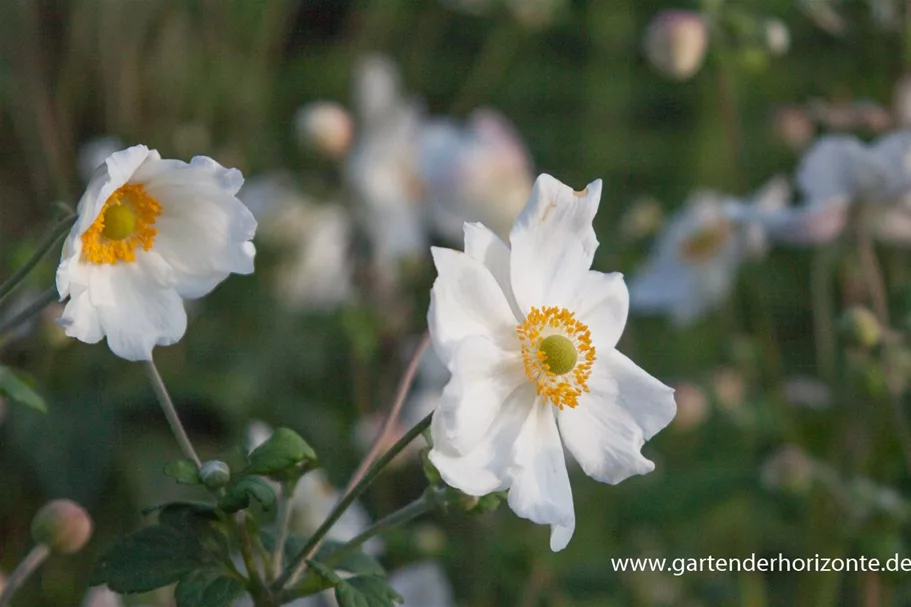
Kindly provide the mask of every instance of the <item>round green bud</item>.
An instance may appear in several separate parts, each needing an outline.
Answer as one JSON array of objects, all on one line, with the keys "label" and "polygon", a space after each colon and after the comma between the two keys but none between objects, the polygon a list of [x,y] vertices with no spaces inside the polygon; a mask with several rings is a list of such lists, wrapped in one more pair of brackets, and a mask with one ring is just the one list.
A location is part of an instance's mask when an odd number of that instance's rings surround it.
[{"label": "round green bud", "polygon": [[199,477],[202,483],[208,488],[212,490],[217,490],[227,485],[231,477],[230,468],[226,463],[218,460],[212,460],[204,463],[199,470]]},{"label": "round green bud", "polygon": [[84,547],[91,537],[93,529],[93,522],[88,513],[77,503],[70,500],[63,499],[51,501],[38,510],[31,523],[31,532],[33,539],[36,543],[47,545],[52,552],[62,554],[69,554],[76,553]]},{"label": "round green bud", "polygon": [[839,322],[839,329],[847,343],[866,349],[870,349],[878,345],[882,337],[882,329],[877,318],[868,308],[856,307],[845,311]]}]

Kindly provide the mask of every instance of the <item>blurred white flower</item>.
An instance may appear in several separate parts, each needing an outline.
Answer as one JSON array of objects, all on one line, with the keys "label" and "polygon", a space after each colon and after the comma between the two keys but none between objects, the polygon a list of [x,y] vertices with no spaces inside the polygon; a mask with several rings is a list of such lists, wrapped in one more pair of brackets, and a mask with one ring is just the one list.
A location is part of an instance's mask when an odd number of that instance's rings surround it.
[{"label": "blurred white flower", "polygon": [[790,32],[787,26],[782,20],[775,18],[769,18],[764,21],[763,27],[766,45],[772,55],[779,56],[786,54],[790,47]]},{"label": "blurred white flower", "polygon": [[784,401],[791,406],[813,410],[823,410],[829,408],[833,401],[831,389],[826,383],[816,378],[798,375],[786,378],[782,383],[781,390]]},{"label": "blurred white flower", "polygon": [[793,150],[802,150],[808,146],[816,134],[816,126],[805,110],[801,107],[785,105],[775,110],[772,127],[777,137]]},{"label": "blurred white flower", "polygon": [[474,112],[464,127],[447,120],[429,121],[421,131],[419,170],[429,205],[430,219],[434,228],[451,241],[461,241],[465,222],[482,222],[502,237],[506,235],[528,198],[533,180],[530,157],[517,132],[504,116],[491,110],[482,109]]},{"label": "blurred white flower", "polygon": [[395,282],[401,261],[407,257],[425,255],[426,245],[424,190],[417,171],[417,155],[423,116],[416,102],[402,98],[399,71],[391,60],[384,56],[370,55],[359,64],[354,77],[354,96],[359,118],[359,133],[346,162],[346,174],[351,188],[361,206],[363,224],[373,243],[374,258],[382,280],[388,284]]},{"label": "blurred white flower", "polygon": [[665,75],[678,80],[686,80],[696,74],[702,66],[709,43],[709,31],[703,16],[695,12],[680,10],[664,10],[653,18],[646,31],[644,44],[647,57],[655,68]]},{"label": "blurred white flower", "polygon": [[124,607],[122,596],[110,590],[105,586],[98,586],[89,589],[84,598],[81,607]]},{"label": "blurred white flower", "polygon": [[353,269],[350,251],[353,229],[353,221],[344,206],[332,203],[319,204],[300,193],[289,180],[277,175],[268,175],[249,180],[238,195],[254,213],[259,223],[259,236],[277,247],[282,254],[275,271],[276,290],[282,302],[292,309],[330,309],[350,299],[354,293],[352,279]]},{"label": "blurred white flower", "polygon": [[433,417],[431,459],[446,483],[474,497],[508,489],[508,505],[520,516],[551,527],[551,550],[563,550],[576,528],[573,501],[564,454],[564,443],[588,476],[613,485],[633,475],[650,472],[655,465],[640,454],[643,444],[671,421],[676,411],[672,391],[615,349],[627,319],[628,296],[621,274],[603,274],[590,269],[598,242],[592,224],[600,201],[601,181],[594,181],[579,193],[546,174],[535,181],[530,199],[511,230],[509,247],[481,223],[465,225],[465,252],[436,248],[432,249],[438,276],[432,288],[428,322],[435,350],[452,374]]},{"label": "blurred white flower", "polygon": [[106,159],[112,154],[120,150],[124,149],[123,143],[119,138],[111,136],[105,136],[89,140],[79,147],[77,159],[77,165],[80,178],[85,183],[89,183],[97,169],[105,164]]},{"label": "blurred white flower", "polygon": [[391,573],[389,579],[391,587],[402,596],[404,607],[454,607],[455,603],[452,589],[448,579],[442,567],[436,561],[423,561],[405,566]]},{"label": "blurred white flower", "polygon": [[299,108],[295,115],[294,121],[297,138],[302,145],[331,158],[342,158],[348,150],[352,140],[354,127],[352,118],[349,114],[340,104],[330,101],[315,101]]},{"label": "blurred white flower", "polygon": [[[903,131],[883,137],[871,145],[866,145],[854,137],[845,135],[822,136],[807,152],[801,161],[796,178],[803,197],[803,203],[766,214],[762,221],[770,237],[774,240],[791,244],[819,244],[838,238],[852,214],[858,223],[858,229],[867,231],[874,237],[891,244],[911,246],[911,132]],[[852,211],[852,205],[861,207]]]},{"label": "blurred white flower", "polygon": [[[322,470],[314,470],[300,479],[291,500],[291,509],[290,530],[309,536],[322,524],[341,497],[341,493],[331,485]],[[359,502],[354,502],[332,527],[326,536],[328,540],[339,542],[347,542],[366,530],[372,523],[370,516]],[[377,536],[367,541],[363,547],[364,552],[375,555],[383,552],[382,542]]]},{"label": "blurred white flower", "polygon": [[723,302],[733,287],[740,264],[748,257],[761,255],[765,248],[765,233],[763,224],[753,217],[765,216],[758,209],[771,211],[784,205],[790,193],[788,185],[778,178],[771,180],[748,204],[709,190],[697,191],[671,219],[660,235],[646,264],[633,278],[630,285],[630,304],[633,311],[641,313],[666,313],[678,326],[687,325]]},{"label": "blurred white flower", "polygon": [[567,4],[567,0],[504,0],[507,9],[511,14],[520,24],[530,28],[536,29],[545,27],[551,24],[560,11]]},{"label": "blurred white flower", "polygon": [[113,353],[128,360],[150,360],[154,346],[173,344],[184,335],[187,320],[183,299],[194,299],[206,295],[231,273],[248,274],[253,273],[255,218],[235,196],[244,181],[237,169],[226,169],[210,158],[197,156],[188,164],[178,160],[163,160],[157,152],[140,145],[109,155],[103,169],[97,170],[78,206],[78,217],[65,242],[57,272],[57,287],[61,301],[70,298],[59,321],[68,336],[93,344],[105,337]]}]

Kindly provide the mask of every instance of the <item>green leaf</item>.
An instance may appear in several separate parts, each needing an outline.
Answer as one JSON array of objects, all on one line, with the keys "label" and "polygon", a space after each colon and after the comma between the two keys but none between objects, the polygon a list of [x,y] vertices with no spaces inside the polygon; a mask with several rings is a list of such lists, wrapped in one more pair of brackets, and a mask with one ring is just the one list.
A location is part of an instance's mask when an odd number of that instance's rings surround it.
[{"label": "green leaf", "polygon": [[162,504],[143,510],[142,514],[146,516],[157,511],[159,524],[168,526],[183,530],[193,527],[218,521],[214,505],[205,502],[185,501],[179,501]]},{"label": "green leaf", "polygon": [[309,569],[322,578],[334,586],[342,581],[340,577],[329,567],[315,560],[307,561]]},{"label": "green leaf", "polygon": [[174,597],[177,607],[225,607],[232,604],[246,592],[242,581],[225,575],[224,571],[219,569],[205,569],[191,572],[181,579],[175,590]]},{"label": "green leaf", "polygon": [[315,557],[317,560],[323,562],[331,562],[333,569],[360,575],[371,575],[382,576],[386,573],[383,567],[372,557],[359,550],[349,552],[345,554],[337,561],[333,558],[334,554],[344,545],[340,542],[326,541]]},{"label": "green leaf", "polygon": [[316,461],[316,453],[309,444],[295,432],[287,428],[278,428],[268,440],[252,452],[249,457],[250,462],[245,472],[249,474],[259,474],[269,476],[276,476],[283,480],[290,472],[292,476],[298,476],[300,465],[306,462],[312,463]]},{"label": "green leaf", "polygon": [[229,489],[219,502],[219,508],[228,513],[232,513],[248,507],[252,498],[258,501],[264,509],[271,509],[277,500],[274,490],[264,479],[257,477],[244,477]]},{"label": "green leaf", "polygon": [[5,366],[0,365],[0,394],[4,395],[12,400],[42,412],[47,412],[47,406],[42,396],[32,388],[28,381],[24,379],[22,375]]},{"label": "green leaf", "polygon": [[198,474],[198,470],[194,462],[188,459],[177,459],[166,464],[163,471],[166,475],[175,479],[178,483],[195,485],[201,482]]},{"label": "green leaf", "polygon": [[337,584],[335,590],[335,595],[340,607],[393,607],[404,600],[395,592],[384,577],[372,575],[364,575],[344,580]]},{"label": "green leaf", "polygon": [[197,537],[169,526],[155,525],[118,539],[97,564],[90,581],[91,585],[107,584],[110,589],[119,593],[133,593],[150,591],[177,582],[185,575],[198,568],[202,560],[203,551]]}]

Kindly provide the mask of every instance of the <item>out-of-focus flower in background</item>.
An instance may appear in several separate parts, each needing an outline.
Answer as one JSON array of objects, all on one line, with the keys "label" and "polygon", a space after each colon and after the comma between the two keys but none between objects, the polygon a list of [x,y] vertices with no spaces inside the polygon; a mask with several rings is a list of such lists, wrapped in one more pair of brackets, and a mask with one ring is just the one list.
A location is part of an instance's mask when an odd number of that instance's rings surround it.
[{"label": "out-of-focus flower in background", "polygon": [[402,606],[427,607],[454,607],[455,603],[453,592],[449,581],[443,569],[436,561],[428,560],[407,565],[392,572],[389,579],[391,587],[403,598]]},{"label": "out-of-focus flower in background", "polygon": [[776,109],[772,121],[772,128],[775,135],[791,149],[797,151],[805,149],[811,142],[816,135],[817,130],[813,121],[802,107],[795,105],[783,105]]},{"label": "out-of-focus flower in background", "polygon": [[703,16],[696,12],[681,10],[666,10],[657,14],[647,28],[644,42],[646,55],[654,67],[663,74],[677,80],[686,80],[695,75],[702,66],[709,44],[709,30]]},{"label": "out-of-focus flower in background", "polygon": [[767,213],[762,220],[772,239],[789,244],[816,244],[831,241],[839,236],[851,218],[858,223],[857,229],[868,231],[874,237],[894,245],[911,246],[911,137],[910,132],[898,132],[885,136],[869,146],[849,135],[831,135],[820,138],[805,154],[797,171],[796,180],[803,197],[802,204]]},{"label": "out-of-focus flower in background", "polygon": [[[124,607],[124,601],[120,595],[110,590],[105,586],[97,586],[89,589],[84,598],[81,607]],[[135,607],[143,607],[143,605],[135,605]]]},{"label": "out-of-focus flower in background", "polygon": [[787,26],[782,20],[775,18],[769,18],[764,21],[762,25],[766,46],[771,54],[775,56],[782,56],[786,54],[790,48],[791,40],[790,32]]},{"label": "out-of-focus flower in background", "polygon": [[671,219],[658,237],[648,261],[635,275],[630,284],[631,310],[647,314],[659,313],[668,314],[677,325],[687,325],[725,301],[734,285],[738,269],[746,257],[761,255],[765,247],[765,237],[762,224],[752,219],[747,209],[774,209],[785,205],[790,188],[782,188],[778,180],[773,180],[756,195],[752,202],[746,203],[710,190],[698,190]]},{"label": "out-of-focus flower in background", "polygon": [[687,432],[701,426],[710,414],[710,405],[703,389],[694,383],[687,382],[674,383],[675,395],[675,400],[677,404],[677,414],[672,423],[673,428],[680,431]]},{"label": "out-of-focus flower in background", "polygon": [[465,252],[434,248],[433,253],[438,276],[432,289],[428,322],[435,350],[452,374],[433,417],[431,460],[447,483],[474,497],[508,489],[508,504],[520,517],[551,526],[551,550],[565,549],[575,529],[575,512],[564,455],[564,444],[588,476],[613,485],[631,476],[650,472],[655,466],[640,453],[643,444],[669,423],[677,410],[671,390],[614,349],[627,321],[628,295],[621,275],[590,271],[598,241],[592,225],[600,201],[601,181],[594,181],[579,193],[546,174],[536,179],[530,199],[511,230],[509,248],[481,224],[467,224],[465,234]]},{"label": "out-of-focus flower in background", "polygon": [[279,250],[280,254],[274,276],[276,291],[281,301],[291,309],[332,309],[353,297],[351,246],[354,227],[349,211],[344,206],[334,203],[319,203],[309,198],[297,189],[289,175],[274,174],[257,177],[248,181],[238,195],[251,210],[259,222],[258,234],[265,242]]},{"label": "out-of-focus flower in background", "polygon": [[61,299],[70,298],[59,321],[69,336],[93,344],[105,337],[113,353],[128,360],[151,360],[153,346],[173,344],[183,336],[187,319],[182,299],[194,299],[206,295],[231,273],[246,274],[253,273],[255,218],[235,196],[244,181],[238,170],[226,169],[208,157],[194,157],[189,165],[178,160],[162,160],[158,153],[141,145],[110,155],[104,169],[96,172],[78,206],[78,218],[65,242],[57,272],[57,287]]},{"label": "out-of-focus flower in background", "polygon": [[660,229],[664,220],[664,212],[659,201],[650,197],[641,197],[632,202],[621,218],[620,223],[620,232],[625,238],[635,241],[652,236]]},{"label": "out-of-focus flower in background", "polygon": [[760,471],[760,477],[762,484],[767,490],[794,493],[803,493],[808,491],[816,476],[818,467],[815,461],[800,447],[796,445],[790,444],[782,447],[768,458],[764,463]]},{"label": "out-of-focus flower in background", "polygon": [[399,266],[404,259],[423,255],[427,245],[425,192],[418,173],[416,150],[419,145],[424,115],[417,102],[403,97],[399,70],[388,57],[371,54],[358,64],[354,77],[354,100],[357,111],[357,136],[346,162],[346,174],[350,187],[360,206],[363,225],[373,244],[373,256],[382,281],[388,285],[394,284],[398,276]]},{"label": "out-of-focus flower in background", "polygon": [[831,406],[833,398],[831,389],[825,382],[813,377],[802,375],[796,375],[783,380],[781,388],[782,397],[787,404],[795,407],[819,411],[827,409]]},{"label": "out-of-focus flower in background", "polygon": [[418,151],[420,175],[428,203],[432,226],[450,241],[459,242],[463,239],[463,223],[479,221],[489,227],[501,237],[505,237],[528,198],[533,180],[531,162],[528,152],[515,129],[501,114],[483,109],[473,112],[464,127],[450,120],[439,119],[428,122],[422,130],[420,147]]},{"label": "out-of-focus flower in background", "polygon": [[337,159],[344,157],[350,147],[354,133],[354,126],[352,118],[345,108],[338,103],[330,101],[315,101],[300,108],[297,112],[294,119],[295,128],[298,141],[303,147],[311,149],[330,158]]}]

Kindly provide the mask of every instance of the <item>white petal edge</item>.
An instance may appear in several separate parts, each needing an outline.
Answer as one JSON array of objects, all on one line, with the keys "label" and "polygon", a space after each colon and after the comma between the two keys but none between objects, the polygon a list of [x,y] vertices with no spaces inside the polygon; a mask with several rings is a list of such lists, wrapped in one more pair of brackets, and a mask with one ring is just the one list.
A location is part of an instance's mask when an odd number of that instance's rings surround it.
[{"label": "white petal edge", "polygon": [[577,301],[571,309],[579,320],[587,325],[591,332],[592,342],[597,350],[615,347],[624,331],[628,316],[630,301],[630,295],[622,274],[617,272],[607,274],[590,270],[582,280],[577,297]]},{"label": "white petal edge", "polygon": [[507,245],[491,230],[480,223],[467,223],[463,225],[465,253],[483,264],[490,272],[504,293],[517,322],[524,321],[524,315],[519,309],[512,288],[510,274],[510,251]]},{"label": "white petal edge", "polygon": [[568,543],[575,526],[573,499],[563,451],[553,407],[538,399],[533,406],[514,444],[515,469],[507,500],[510,507],[517,515],[539,524],[551,524],[551,550],[556,551],[562,550]]},{"label": "white petal edge", "polygon": [[575,297],[579,283],[590,268],[598,242],[592,224],[599,205],[602,185],[601,180],[592,181],[582,192],[577,192],[549,175],[543,173],[535,181],[530,199],[517,219],[509,237],[511,246],[510,273],[513,292],[521,310],[526,313],[531,307],[551,306],[568,307]]}]

